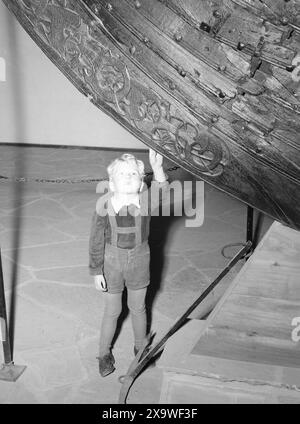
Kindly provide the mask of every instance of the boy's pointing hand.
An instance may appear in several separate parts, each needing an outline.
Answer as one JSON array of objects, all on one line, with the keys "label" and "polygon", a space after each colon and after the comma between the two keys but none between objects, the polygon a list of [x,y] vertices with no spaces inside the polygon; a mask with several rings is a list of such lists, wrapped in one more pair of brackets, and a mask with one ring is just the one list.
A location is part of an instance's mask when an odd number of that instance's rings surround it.
[{"label": "boy's pointing hand", "polygon": [[152,149],[149,149],[149,161],[152,168],[154,170],[159,168],[162,167],[163,160],[163,156]]},{"label": "boy's pointing hand", "polygon": [[163,170],[162,163],[163,165],[163,156],[152,149],[149,149],[149,161],[153,171],[154,176],[154,180],[158,181],[159,182],[165,182],[167,178]]}]

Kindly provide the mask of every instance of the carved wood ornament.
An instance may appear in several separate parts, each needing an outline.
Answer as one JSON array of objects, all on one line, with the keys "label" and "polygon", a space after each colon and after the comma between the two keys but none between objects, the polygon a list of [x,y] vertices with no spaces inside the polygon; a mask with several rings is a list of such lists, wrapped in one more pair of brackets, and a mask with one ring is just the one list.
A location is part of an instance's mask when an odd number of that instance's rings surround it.
[{"label": "carved wood ornament", "polygon": [[283,1],[231,0],[110,0],[2,0],[29,34],[49,58],[92,103],[109,115],[146,144],[154,148],[182,167],[211,184],[294,228],[300,229],[300,101],[300,0]]}]

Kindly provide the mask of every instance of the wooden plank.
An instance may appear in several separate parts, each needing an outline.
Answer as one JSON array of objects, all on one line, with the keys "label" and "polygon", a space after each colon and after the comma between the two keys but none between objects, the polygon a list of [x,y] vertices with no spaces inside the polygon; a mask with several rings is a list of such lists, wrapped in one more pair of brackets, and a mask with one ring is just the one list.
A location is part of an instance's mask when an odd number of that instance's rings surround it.
[{"label": "wooden plank", "polygon": [[272,30],[264,23],[263,19],[258,18],[248,13],[237,13],[229,17],[218,33],[218,39],[223,40],[223,38],[231,42],[234,47],[238,49],[238,43],[241,43],[245,46],[243,50],[252,55],[258,48],[258,47],[262,38],[263,42],[259,52],[261,59],[274,64],[285,67],[290,66],[296,53],[295,51],[284,46],[279,45],[282,37],[282,32],[277,30],[273,26]]},{"label": "wooden plank", "polygon": [[[138,11],[131,7],[127,0],[112,0],[111,3],[114,8],[114,15],[119,17],[123,24],[129,25],[133,28],[133,32],[137,31],[154,46],[159,46],[165,57],[172,57],[175,62],[186,72],[194,73],[195,69],[198,73],[200,82],[208,87],[212,93],[216,92],[216,96],[219,96],[216,88],[220,87],[229,99],[235,97],[235,84],[218,71],[220,66],[227,66],[227,72],[232,72],[232,77],[237,80],[245,74],[245,68],[239,70],[229,62],[224,52],[219,48],[220,44],[217,40],[214,40],[205,34],[201,34],[196,30],[192,28],[185,28],[186,24],[175,14],[158,2],[154,8],[152,2],[142,2]],[[180,41],[176,41],[176,35],[181,31],[184,36]],[[243,55],[240,54],[240,62],[241,64]],[[200,36],[201,42],[198,41]]]},{"label": "wooden plank", "polygon": [[244,332],[250,336],[257,334],[277,339],[291,340],[291,333],[293,328],[291,324],[293,318],[300,315],[300,300],[296,301],[288,300],[283,300],[272,298],[266,298],[259,296],[236,295],[232,294],[229,301],[224,305],[221,313],[214,319],[213,328],[228,328],[238,330]]},{"label": "wooden plank", "polygon": [[293,78],[291,72],[289,72],[285,69],[282,69],[272,65],[270,71],[274,78],[282,84],[293,96],[293,97],[298,99],[297,104],[298,106],[299,104],[299,92],[300,94],[299,82],[298,78]]},{"label": "wooden plank", "polygon": [[[142,2],[139,11],[142,15],[162,32],[167,35],[170,39],[174,40],[179,33],[181,37],[179,45],[181,45],[193,55],[203,59],[206,63],[211,65],[216,69],[221,65],[225,65],[224,59],[220,61],[223,55],[218,51],[219,41],[210,37],[208,33],[204,31],[199,31],[199,27],[197,28],[190,25],[182,18],[181,14],[176,13],[175,11],[156,0],[149,2]],[[232,69],[234,75],[236,71]]]},{"label": "wooden plank", "polygon": [[[298,0],[285,1],[283,0],[232,0],[232,2],[237,4],[256,14],[258,16],[267,19],[275,24],[280,25],[284,24],[285,26],[289,23],[296,26],[298,28],[300,25],[300,15],[299,4]],[[285,19],[283,22],[283,17]]]},{"label": "wooden plank", "polygon": [[[259,252],[259,255],[255,255],[252,260],[256,264],[262,262],[266,264],[276,264],[277,267],[284,266],[299,269],[300,265],[300,239],[299,232],[291,229],[278,223],[274,223],[272,226],[272,231],[268,235],[263,238]],[[276,268],[276,272],[280,272]]]},{"label": "wooden plank", "polygon": [[[296,166],[297,150],[292,158],[285,158],[285,144],[280,148],[265,140],[258,140],[258,133],[252,133],[250,128],[239,132],[237,138],[232,122],[236,122],[237,114],[247,122],[250,116],[255,122],[267,131],[273,128],[275,118],[271,110],[261,115],[262,104],[259,109],[250,104],[248,106],[246,96],[239,103],[235,101],[232,106],[232,111],[221,106],[217,87],[222,85],[221,77],[213,68],[210,72],[200,69],[197,64],[192,65],[190,61],[194,61],[194,57],[183,51],[181,60],[179,57],[175,60],[176,55],[170,55],[170,51],[179,49],[174,40],[163,39],[160,34],[155,35],[155,30],[150,26],[148,30],[149,23],[145,20],[144,24],[137,19],[140,16],[135,9],[131,10],[122,8],[122,1],[114,4],[114,14],[108,18],[108,12],[103,8],[102,19],[105,26],[122,41],[122,46],[126,46],[129,54],[133,45],[135,49],[134,58],[143,68],[146,74],[155,75],[157,82],[168,89],[171,87],[172,94],[185,106],[196,112],[208,126],[215,116],[219,117],[216,127],[224,132],[225,127],[228,136],[238,144],[252,151],[254,156],[259,148],[261,158],[272,165],[276,163],[277,167],[297,178],[300,173]],[[178,63],[185,67],[187,74],[185,78],[178,78]],[[121,30],[120,24],[115,15],[121,17],[124,26]],[[149,37],[149,46],[142,41],[145,35]],[[254,91],[262,88],[255,85],[251,79]],[[194,74],[195,65],[199,71],[199,77]],[[211,93],[215,94],[216,98],[212,99]],[[244,83],[243,90],[248,91]],[[224,124],[225,119],[229,125]],[[279,109],[283,106],[277,105]]]},{"label": "wooden plank", "polygon": [[[298,108],[299,103],[299,99],[295,96],[295,88],[297,88],[296,84],[291,77],[291,73],[273,66],[264,66],[262,65],[260,69],[258,69],[256,73],[255,78],[261,82],[267,91],[269,96],[277,101],[277,103],[280,102],[287,107]],[[278,69],[281,72],[277,72]]]},{"label": "wooden plank", "polygon": [[183,358],[179,364],[171,364],[167,369],[171,371],[200,376],[213,378],[217,380],[247,382],[254,385],[260,385],[267,384],[272,386],[281,388],[285,387],[289,387],[299,391],[300,387],[300,367],[288,367],[266,363],[252,362],[244,360],[236,360],[236,359],[202,355],[196,355],[191,353]]},{"label": "wooden plank", "polygon": [[[236,278],[209,318],[206,326],[203,330],[199,339],[191,352],[190,358],[198,357],[198,369],[200,374],[204,371],[208,361],[211,357],[211,365],[206,371],[213,370],[223,378],[230,377],[241,378],[242,368],[233,364],[250,364],[245,375],[250,375],[252,368],[252,378],[259,380],[265,378],[270,382],[293,383],[300,387],[300,344],[293,340],[292,335],[293,328],[292,320],[300,315],[300,263],[299,259],[300,245],[300,233],[275,222],[270,228],[260,244]],[[278,263],[285,263],[280,266],[274,264],[274,252]],[[230,361],[230,368],[225,368],[226,360]],[[274,373],[273,380],[269,372],[273,367]],[[272,257],[273,265],[269,264]]]},{"label": "wooden plank", "polygon": [[248,275],[244,277],[244,284],[239,284],[234,288],[233,293],[237,294],[268,298],[273,298],[277,299],[290,300],[300,299],[300,288],[299,277],[300,271],[297,266],[293,268],[284,266],[279,267],[271,263],[267,263],[255,259],[255,266],[251,271],[251,279],[248,279]]},{"label": "wooden plank", "polygon": [[[205,356],[215,358],[229,359],[235,361],[251,362],[257,364],[266,364],[274,366],[293,368],[298,368],[300,371],[300,350],[296,343],[292,341],[290,331],[288,340],[280,340],[275,337],[270,337],[262,336],[257,333],[251,336],[249,329],[244,332],[241,330],[237,331],[232,328],[226,329],[225,326],[221,327],[215,327],[209,328],[206,334],[202,336],[192,352],[193,355]],[[256,375],[254,366],[253,371],[253,376]]]},{"label": "wooden plank", "polygon": [[163,378],[163,382],[161,390],[160,403],[179,404],[257,404],[273,403],[275,404],[282,403],[294,403],[299,404],[300,400],[300,392],[286,388],[280,388],[264,385],[257,385],[234,381],[223,381],[212,378],[185,375],[169,372],[165,372]]}]

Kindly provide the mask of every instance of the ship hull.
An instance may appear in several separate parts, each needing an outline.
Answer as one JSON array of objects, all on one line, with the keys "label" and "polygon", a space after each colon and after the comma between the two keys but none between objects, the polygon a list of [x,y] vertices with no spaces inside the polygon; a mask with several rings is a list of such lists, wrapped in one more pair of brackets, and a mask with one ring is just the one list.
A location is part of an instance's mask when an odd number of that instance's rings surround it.
[{"label": "ship hull", "polygon": [[111,117],[148,146],[155,149],[183,168],[210,184],[295,229],[300,229],[300,33],[300,5],[298,1],[269,1],[217,0],[213,2],[190,0],[139,1],[131,0],[92,1],[52,0],[2,0],[41,49],[61,71],[93,104]]}]

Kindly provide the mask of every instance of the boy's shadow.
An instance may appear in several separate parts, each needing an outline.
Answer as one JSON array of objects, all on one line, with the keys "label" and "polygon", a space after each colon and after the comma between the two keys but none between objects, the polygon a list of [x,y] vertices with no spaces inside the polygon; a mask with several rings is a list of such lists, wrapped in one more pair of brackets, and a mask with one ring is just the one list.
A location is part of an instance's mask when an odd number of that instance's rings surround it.
[{"label": "boy's shadow", "polygon": [[168,237],[170,226],[176,217],[172,216],[158,216],[152,217],[150,225],[150,231],[149,242],[151,258],[150,261],[150,284],[147,291],[146,299],[147,321],[147,334],[150,330],[152,325],[152,315],[154,302],[161,289],[163,272],[165,265],[165,247]]},{"label": "boy's shadow", "polygon": [[[163,289],[162,285],[163,281],[165,265],[165,260],[167,252],[165,252],[165,247],[172,245],[172,241],[175,229],[174,225],[176,221],[181,220],[184,216],[184,202],[183,197],[181,203],[182,215],[175,214],[175,210],[174,197],[171,196],[170,213],[168,216],[162,216],[162,209],[160,206],[159,216],[153,216],[151,219],[150,228],[149,243],[151,255],[150,266],[150,272],[151,280],[147,292],[146,300],[147,316],[147,332],[149,333],[152,323],[152,318],[153,306],[158,295]],[[193,197],[194,197],[196,185],[195,184],[196,178],[188,172],[180,168],[173,174],[169,174],[169,182],[176,181],[188,181],[192,182]]]}]

